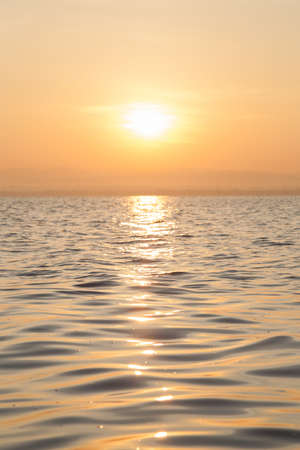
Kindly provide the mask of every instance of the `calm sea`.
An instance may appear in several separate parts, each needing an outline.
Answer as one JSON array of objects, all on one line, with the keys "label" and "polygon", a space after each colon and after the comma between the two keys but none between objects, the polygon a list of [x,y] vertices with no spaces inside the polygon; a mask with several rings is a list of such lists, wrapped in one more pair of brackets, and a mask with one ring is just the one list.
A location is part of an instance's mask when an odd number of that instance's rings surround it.
[{"label": "calm sea", "polygon": [[140,196],[99,198],[1,198],[0,203],[1,260],[0,265],[0,450],[34,450],[63,449],[82,450],[117,449],[239,449],[300,448],[300,197],[171,197]]}]

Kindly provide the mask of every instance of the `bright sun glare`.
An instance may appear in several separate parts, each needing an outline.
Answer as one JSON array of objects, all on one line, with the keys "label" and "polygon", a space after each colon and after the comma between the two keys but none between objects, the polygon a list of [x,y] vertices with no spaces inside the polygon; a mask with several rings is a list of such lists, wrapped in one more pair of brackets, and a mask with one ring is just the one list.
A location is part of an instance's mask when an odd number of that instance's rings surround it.
[{"label": "bright sun glare", "polygon": [[152,104],[141,103],[139,104],[135,104],[130,106],[124,117],[125,119],[124,127],[125,127],[131,130],[136,134],[141,136],[145,138],[155,138],[160,136],[168,129],[172,126],[173,120],[173,116],[164,111],[160,105]]}]

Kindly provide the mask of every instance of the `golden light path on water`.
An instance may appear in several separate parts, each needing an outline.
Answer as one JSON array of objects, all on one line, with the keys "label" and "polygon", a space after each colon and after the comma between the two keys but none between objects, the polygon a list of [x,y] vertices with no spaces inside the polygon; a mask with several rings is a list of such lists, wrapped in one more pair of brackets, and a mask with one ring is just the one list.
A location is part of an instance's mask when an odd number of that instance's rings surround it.
[{"label": "golden light path on water", "polygon": [[[172,258],[173,254],[172,248],[160,245],[155,248],[153,245],[153,240],[159,242],[162,238],[167,237],[174,226],[174,222],[166,220],[166,206],[163,197],[157,196],[139,196],[131,198],[131,216],[132,220],[127,224],[132,230],[132,234],[141,242],[130,249],[135,258],[144,260],[145,264],[133,267],[129,273],[124,274],[125,282],[129,284],[143,287],[148,286],[151,282],[153,277],[157,272],[151,263],[162,256],[165,258]],[[134,321],[144,324],[150,321],[154,321],[165,314],[170,315],[180,311],[178,310],[171,312],[163,313],[160,311],[155,311],[138,316],[129,316],[128,319]],[[150,356],[157,354],[157,347],[163,346],[162,342],[139,340],[127,340],[137,346],[155,347],[156,349],[149,348],[146,350],[142,350],[141,355]],[[135,295],[132,301],[136,307],[147,307],[147,299],[151,296],[148,294],[143,294],[139,295]],[[145,366],[130,364],[127,367],[134,369],[133,373],[137,376],[143,376],[146,370],[152,369],[147,360]],[[156,433],[147,435],[148,438],[162,439],[169,435],[164,431],[157,431]],[[162,395],[154,397],[154,400],[158,402],[168,402],[173,399],[173,395]],[[164,392],[168,391],[169,387],[163,386],[159,390]]]}]

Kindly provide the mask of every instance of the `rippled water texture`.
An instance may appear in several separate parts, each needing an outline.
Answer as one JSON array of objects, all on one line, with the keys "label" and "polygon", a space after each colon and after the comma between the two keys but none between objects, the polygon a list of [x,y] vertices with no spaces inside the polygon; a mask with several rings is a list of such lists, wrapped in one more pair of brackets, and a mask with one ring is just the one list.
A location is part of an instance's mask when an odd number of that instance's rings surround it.
[{"label": "rippled water texture", "polygon": [[0,199],[1,268],[0,336],[0,448],[7,450],[75,449],[79,450],[118,449],[261,448],[300,448],[300,197],[255,198],[145,197],[85,198]]}]

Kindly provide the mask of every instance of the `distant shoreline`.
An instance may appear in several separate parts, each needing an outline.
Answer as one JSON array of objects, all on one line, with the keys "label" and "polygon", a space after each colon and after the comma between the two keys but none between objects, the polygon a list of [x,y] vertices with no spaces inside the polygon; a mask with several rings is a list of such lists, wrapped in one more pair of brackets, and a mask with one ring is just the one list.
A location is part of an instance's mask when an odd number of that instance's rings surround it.
[{"label": "distant shoreline", "polygon": [[143,196],[205,196],[209,197],[222,196],[227,197],[260,196],[264,197],[293,196],[300,196],[300,190],[166,190],[162,189],[152,190],[145,190],[139,189],[125,190],[121,192],[116,190],[109,190],[94,191],[58,190],[34,190],[30,191],[12,190],[0,190],[0,197],[104,197]]}]

